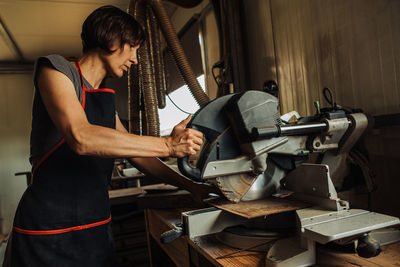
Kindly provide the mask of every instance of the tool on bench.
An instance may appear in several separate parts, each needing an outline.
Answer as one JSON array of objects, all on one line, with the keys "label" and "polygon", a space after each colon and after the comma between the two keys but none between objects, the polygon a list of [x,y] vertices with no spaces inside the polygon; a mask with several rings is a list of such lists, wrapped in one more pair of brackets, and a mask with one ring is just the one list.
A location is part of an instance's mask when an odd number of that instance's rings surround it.
[{"label": "tool on bench", "polygon": [[[349,209],[349,202],[339,198],[336,191],[343,186],[344,180],[349,171],[349,154],[370,122],[364,113],[342,108],[335,103],[329,89],[324,89],[324,94],[333,107],[320,109],[317,103],[317,115],[297,119],[296,123],[290,123],[288,118],[282,119],[278,111],[278,101],[276,97],[262,91],[251,91],[223,96],[210,102],[198,111],[187,126],[203,132],[206,141],[195,166],[190,165],[188,156],[178,160],[178,168],[184,175],[197,182],[211,184],[218,188],[226,199],[234,203],[264,199],[276,195],[289,195],[290,199],[309,203],[311,207],[296,210],[298,234],[294,237],[280,239],[269,249],[266,259],[267,266],[307,266],[315,263],[315,242],[323,244],[333,241],[340,242],[362,238],[363,244],[367,242],[366,234],[373,230],[398,224],[400,219],[394,217],[358,209]],[[252,219],[247,219],[220,209],[209,208],[201,210],[182,213],[182,228],[173,233],[174,238],[167,238],[170,232],[162,236],[169,241],[184,234],[191,238],[206,234],[216,233],[229,226],[251,223]],[[358,253],[364,256],[374,256],[379,253],[379,246],[370,253]],[[369,190],[373,187],[368,179],[367,183]]]}]

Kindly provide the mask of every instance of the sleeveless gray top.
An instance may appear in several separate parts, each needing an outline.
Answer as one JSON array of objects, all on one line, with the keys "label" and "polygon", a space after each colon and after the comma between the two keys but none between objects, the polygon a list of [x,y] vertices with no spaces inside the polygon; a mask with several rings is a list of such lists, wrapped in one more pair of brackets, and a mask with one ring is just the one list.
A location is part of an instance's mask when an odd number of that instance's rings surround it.
[{"label": "sleeveless gray top", "polygon": [[[63,57],[59,55],[51,55],[38,58],[35,63],[33,76],[35,89],[32,114],[32,124],[30,140],[30,164],[35,165],[40,159],[40,158],[53,148],[63,137],[57,129],[49,116],[41,98],[37,83],[38,70],[45,65],[51,67],[67,76],[72,82],[75,88],[76,94],[80,102],[82,103],[83,90],[79,73],[76,67]],[[87,89],[93,89],[93,88],[84,78],[84,84]]]}]

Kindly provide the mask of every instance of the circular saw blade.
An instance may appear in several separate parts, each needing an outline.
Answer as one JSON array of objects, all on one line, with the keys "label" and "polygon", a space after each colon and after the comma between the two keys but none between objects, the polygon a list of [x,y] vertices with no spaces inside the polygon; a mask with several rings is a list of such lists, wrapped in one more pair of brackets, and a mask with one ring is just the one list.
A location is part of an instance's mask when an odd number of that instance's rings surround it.
[{"label": "circular saw blade", "polygon": [[267,169],[261,174],[257,176],[250,173],[245,173],[233,175],[222,176],[215,179],[215,184],[226,198],[231,201],[236,203],[240,201],[248,201],[255,200],[263,198],[270,196],[278,190],[280,186],[280,181],[285,175],[285,171],[275,165],[271,160],[267,160]]},{"label": "circular saw blade", "polygon": [[248,191],[251,187],[255,181],[257,177],[257,175],[246,173],[242,173],[240,174],[228,175],[221,177],[216,177],[216,184],[224,196],[229,200],[236,203],[240,201],[242,198]]}]

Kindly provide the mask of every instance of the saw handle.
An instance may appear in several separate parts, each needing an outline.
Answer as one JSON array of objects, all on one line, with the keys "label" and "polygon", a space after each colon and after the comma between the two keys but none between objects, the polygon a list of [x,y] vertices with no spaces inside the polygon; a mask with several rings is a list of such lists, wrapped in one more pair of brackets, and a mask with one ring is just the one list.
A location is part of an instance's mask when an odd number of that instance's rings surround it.
[{"label": "saw handle", "polygon": [[178,167],[181,173],[186,176],[196,181],[201,182],[201,172],[199,168],[193,168],[189,163],[189,156],[184,156],[186,157],[178,158]]},{"label": "saw handle", "polygon": [[[196,167],[192,167],[189,163],[189,156],[184,156],[186,157],[178,158],[177,160],[177,164],[179,169],[181,173],[187,177],[191,178],[193,180],[198,182],[202,182],[201,177],[201,171],[200,169]],[[186,128],[191,128],[203,132],[195,125],[193,125],[193,117],[192,120],[187,124]]]}]

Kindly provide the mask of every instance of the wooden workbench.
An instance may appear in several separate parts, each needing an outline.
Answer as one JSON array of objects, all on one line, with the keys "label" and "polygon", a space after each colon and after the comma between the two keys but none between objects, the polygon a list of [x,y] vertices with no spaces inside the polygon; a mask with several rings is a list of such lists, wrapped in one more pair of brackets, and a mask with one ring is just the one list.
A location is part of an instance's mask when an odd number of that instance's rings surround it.
[{"label": "wooden workbench", "polygon": [[[189,240],[184,236],[169,244],[162,244],[159,240],[160,235],[164,232],[173,229],[173,224],[180,223],[180,214],[185,209],[166,209],[162,210],[152,209],[146,209],[145,214],[149,250],[152,266],[199,266],[203,267],[212,266],[264,266],[266,252],[254,252],[244,251],[225,257],[217,259],[218,257],[232,253],[238,250],[222,244],[216,240],[215,235],[204,236]],[[356,254],[339,252],[328,249],[324,247],[319,247],[317,251],[317,264],[314,266],[328,266],[332,267],[341,266],[400,266],[400,242],[383,247],[384,248],[380,255],[376,257],[367,259],[360,257]]]}]

